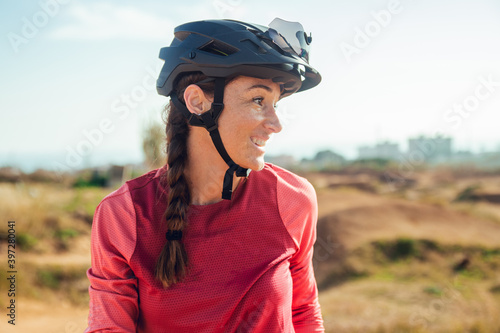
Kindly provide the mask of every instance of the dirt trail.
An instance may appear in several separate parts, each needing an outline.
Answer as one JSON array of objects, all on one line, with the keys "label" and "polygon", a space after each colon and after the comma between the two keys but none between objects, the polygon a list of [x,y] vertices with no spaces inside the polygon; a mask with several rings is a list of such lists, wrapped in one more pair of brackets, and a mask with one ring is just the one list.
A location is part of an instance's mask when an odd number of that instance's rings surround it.
[{"label": "dirt trail", "polygon": [[28,253],[22,255],[21,259],[23,263],[29,264],[40,265],[51,265],[74,266],[81,266],[88,265],[90,268],[90,253],[81,254],[79,253],[50,254],[39,255],[38,254]]},{"label": "dirt trail", "polygon": [[49,304],[43,302],[30,299],[16,298],[16,315],[15,326],[8,324],[6,320],[2,320],[0,324],[0,332],[45,333],[80,333],[85,330],[87,323],[88,308],[76,308],[65,302]]},{"label": "dirt trail", "polygon": [[40,265],[50,265],[73,266],[90,266],[91,261],[90,244],[90,235],[81,235],[71,240],[71,248],[66,251],[58,253],[46,253],[42,254],[31,252],[20,254],[19,260],[23,263],[39,266]]},{"label": "dirt trail", "polygon": [[[19,290],[19,297],[16,298],[16,315],[15,326],[8,324],[6,320],[2,320],[0,324],[0,332],[53,333],[72,333],[83,332],[87,326],[88,306],[83,306],[78,307],[66,301],[58,301],[56,294],[52,295],[43,301],[39,300],[22,298],[22,290]],[[73,240],[73,246],[68,252],[39,254],[37,253],[18,253],[17,258],[18,262],[24,265],[35,266],[86,266],[90,267],[90,249],[89,245],[90,239],[89,235],[84,235]],[[7,312],[3,311],[0,313],[4,314]],[[83,281],[86,276],[82,276]]]}]

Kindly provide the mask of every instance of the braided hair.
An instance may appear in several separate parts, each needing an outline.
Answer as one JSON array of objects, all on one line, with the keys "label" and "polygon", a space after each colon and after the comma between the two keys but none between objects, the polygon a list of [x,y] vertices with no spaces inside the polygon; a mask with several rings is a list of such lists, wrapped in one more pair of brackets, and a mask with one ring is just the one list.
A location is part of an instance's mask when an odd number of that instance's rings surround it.
[{"label": "braided hair", "polygon": [[[184,171],[188,163],[187,141],[189,133],[189,127],[186,119],[178,109],[171,102],[165,107],[166,121],[167,162],[168,168],[162,176],[162,182],[168,189],[167,207],[163,216],[163,220],[169,232],[180,233],[187,227],[187,214],[190,202],[190,192]],[[164,289],[182,280],[187,275],[188,257],[182,240],[174,238],[166,242],[157,260],[155,272],[156,279],[162,282]],[[213,95],[214,86],[213,82],[198,83],[208,78],[200,73],[191,73],[179,79],[175,93],[180,101],[185,102],[183,95],[186,88],[190,85],[196,83],[206,94]]]}]

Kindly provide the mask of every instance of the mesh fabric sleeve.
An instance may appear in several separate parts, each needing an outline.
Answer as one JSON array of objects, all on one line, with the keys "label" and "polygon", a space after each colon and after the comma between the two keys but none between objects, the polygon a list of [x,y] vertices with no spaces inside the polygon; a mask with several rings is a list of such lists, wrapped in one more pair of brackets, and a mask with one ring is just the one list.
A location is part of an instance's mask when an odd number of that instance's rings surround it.
[{"label": "mesh fabric sleeve", "polygon": [[97,207],[92,226],[91,247],[92,267],[86,272],[90,282],[89,292],[90,298],[89,309],[88,326],[85,332],[136,332],[136,325],[139,312],[138,303],[137,280],[129,265],[130,259],[134,251],[136,241],[135,212],[129,190],[126,184],[119,189],[105,198]]},{"label": "mesh fabric sleeve", "polygon": [[313,246],[316,239],[316,228],[318,213],[316,193],[311,184],[306,180],[286,171],[278,172],[277,196],[280,214],[287,229],[297,246],[297,250],[290,261],[290,269],[293,282],[293,290],[292,313],[295,332],[324,332],[323,323],[318,297],[318,292],[312,264]]}]

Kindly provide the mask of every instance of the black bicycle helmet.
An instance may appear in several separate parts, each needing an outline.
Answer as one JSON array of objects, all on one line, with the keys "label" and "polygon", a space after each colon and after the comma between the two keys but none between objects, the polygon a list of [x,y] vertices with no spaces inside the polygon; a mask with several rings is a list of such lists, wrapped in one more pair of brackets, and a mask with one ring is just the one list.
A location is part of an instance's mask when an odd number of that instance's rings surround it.
[{"label": "black bicycle helmet", "polygon": [[[205,127],[210,133],[213,142],[219,153],[229,167],[225,174],[222,195],[223,199],[231,199],[232,185],[234,172],[239,176],[246,176],[249,171],[232,162],[224,147],[217,126],[217,121],[224,107],[223,98],[225,80],[240,75],[272,80],[281,86],[281,98],[297,92],[309,89],[317,85],[321,80],[320,74],[309,65],[309,46],[313,38],[306,35],[300,23],[285,21],[277,18],[270,23],[269,27],[232,20],[209,20],[186,23],[175,28],[173,41],[170,46],[161,49],[159,57],[165,61],[157,81],[157,90],[160,95],[169,96],[174,104],[188,120],[190,125]],[[177,97],[174,89],[179,78],[188,72],[200,72],[215,81],[214,98],[211,110],[199,115],[192,114]]]}]

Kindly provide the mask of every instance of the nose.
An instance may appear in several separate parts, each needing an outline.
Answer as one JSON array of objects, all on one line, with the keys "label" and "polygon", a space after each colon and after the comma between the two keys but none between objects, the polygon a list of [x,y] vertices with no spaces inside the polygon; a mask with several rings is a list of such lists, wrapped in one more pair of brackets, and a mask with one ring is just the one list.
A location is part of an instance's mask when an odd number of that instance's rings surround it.
[{"label": "nose", "polygon": [[273,133],[278,133],[282,130],[282,126],[276,111],[275,107],[271,106],[269,111],[268,114],[268,118],[267,116],[266,121],[264,124],[265,127]]}]

